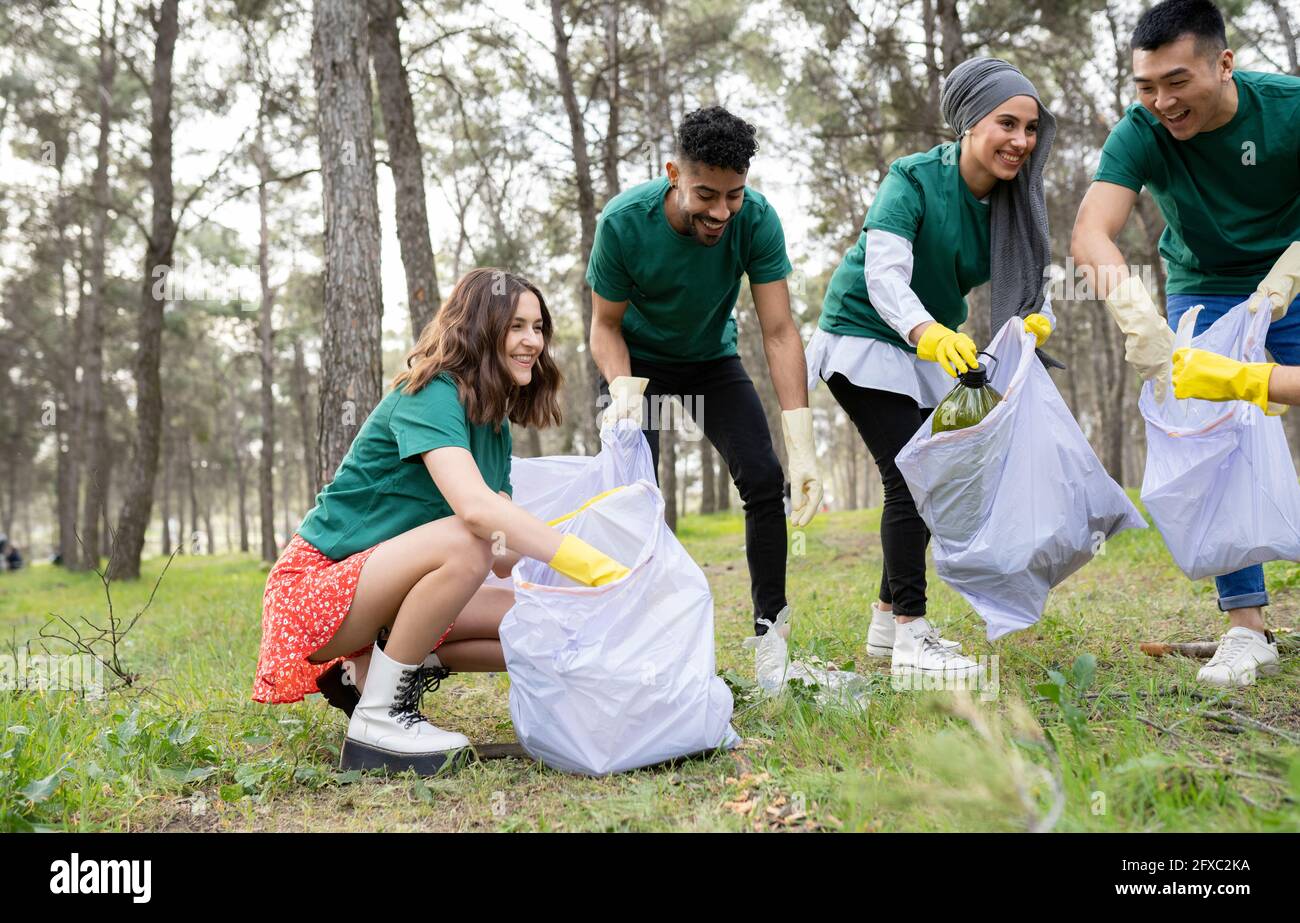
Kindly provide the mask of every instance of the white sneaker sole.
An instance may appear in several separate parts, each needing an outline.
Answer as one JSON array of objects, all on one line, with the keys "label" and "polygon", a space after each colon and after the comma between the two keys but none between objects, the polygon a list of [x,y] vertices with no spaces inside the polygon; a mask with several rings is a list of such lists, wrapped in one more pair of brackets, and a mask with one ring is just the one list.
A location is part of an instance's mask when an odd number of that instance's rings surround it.
[{"label": "white sneaker sole", "polygon": [[959,669],[929,669],[906,665],[891,665],[890,675],[906,678],[915,676],[928,677],[936,677],[948,679],[978,679],[981,675],[981,671],[978,665]]},{"label": "white sneaker sole", "polygon": [[[880,658],[891,658],[893,653],[893,646],[887,646],[868,643],[866,648],[869,656]],[[961,647],[960,642],[951,642],[943,645],[954,652],[959,652]]]},{"label": "white sneaker sole", "polygon": [[1271,663],[1256,667],[1248,680],[1243,682],[1238,679],[1230,679],[1226,681],[1222,681],[1216,677],[1201,677],[1198,672],[1197,681],[1217,688],[1242,688],[1252,685],[1258,676],[1272,676],[1280,672],[1280,663]]}]

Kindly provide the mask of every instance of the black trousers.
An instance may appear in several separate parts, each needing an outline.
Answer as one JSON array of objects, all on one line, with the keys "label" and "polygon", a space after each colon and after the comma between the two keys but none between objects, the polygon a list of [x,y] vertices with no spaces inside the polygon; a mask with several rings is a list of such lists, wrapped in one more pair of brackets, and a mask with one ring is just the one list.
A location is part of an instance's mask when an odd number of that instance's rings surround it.
[{"label": "black trousers", "polygon": [[[658,477],[659,428],[668,422],[665,408],[668,396],[678,396],[696,426],[684,431],[687,439],[700,430],[722,456],[741,497],[745,518],[746,555],[750,574],[754,619],[774,620],[786,603],[785,586],[787,547],[784,474],[772,443],[765,413],[754,386],[738,357],[733,356],[699,362],[663,363],[631,358],[631,376],[649,378],[643,405],[643,430],[649,443]],[[601,380],[600,392],[607,395],[609,385]]]},{"label": "black trousers", "polygon": [[919,514],[909,488],[895,464],[895,457],[930,415],[932,409],[923,409],[908,395],[856,386],[840,373],[834,373],[827,382],[832,394],[860,433],[880,472],[884,494],[881,530],[884,563],[880,589],[880,601],[892,604],[897,615],[922,616],[926,614],[926,548],[930,534]]}]

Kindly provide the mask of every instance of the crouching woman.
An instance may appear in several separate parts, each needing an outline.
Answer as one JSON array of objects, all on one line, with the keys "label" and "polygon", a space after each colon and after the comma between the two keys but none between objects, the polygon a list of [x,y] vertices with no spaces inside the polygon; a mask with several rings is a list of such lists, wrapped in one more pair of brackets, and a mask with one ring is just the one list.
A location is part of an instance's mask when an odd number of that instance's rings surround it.
[{"label": "crouching woman", "polygon": [[513,601],[512,591],[482,585],[490,570],[505,577],[521,555],[536,558],[585,585],[599,585],[626,576],[626,568],[575,537],[564,536],[511,501],[509,422],[541,428],[561,422],[557,393],[562,377],[548,350],[554,326],[539,289],[524,279],[499,270],[475,269],[462,278],[406,359],[406,368],[363,423],[346,456],[268,575],[264,597],[262,642],[252,698],[260,702],[295,702],[319,690],[350,714],[340,768],[437,771],[469,743],[464,735],[435,727],[419,710],[422,694],[451,671],[504,671],[498,627]]}]

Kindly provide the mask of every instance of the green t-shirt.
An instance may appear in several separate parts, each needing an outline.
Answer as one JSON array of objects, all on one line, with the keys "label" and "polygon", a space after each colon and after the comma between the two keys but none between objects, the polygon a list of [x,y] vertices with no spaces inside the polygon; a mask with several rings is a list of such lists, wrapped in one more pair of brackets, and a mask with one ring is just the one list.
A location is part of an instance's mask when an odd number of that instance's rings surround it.
[{"label": "green t-shirt", "polygon": [[990,216],[988,204],[976,198],[959,173],[960,143],[951,141],[924,152],[905,156],[892,163],[868,211],[857,243],[849,250],[830,279],[818,327],[831,333],[880,339],[915,353],[915,349],[882,319],[871,303],[864,273],[867,230],[883,230],[908,239],[913,244],[913,269],[910,287],[934,320],[954,330],[966,320],[968,308],[964,295],[990,278]]},{"label": "green t-shirt", "polygon": [[469,424],[453,378],[443,372],[414,394],[405,394],[403,387],[390,390],[364,422],[330,483],[323,488],[298,530],[302,537],[330,559],[340,560],[425,523],[453,515],[453,511],[433,481],[420,455],[441,447],[459,446],[471,452],[488,488],[512,495],[510,480],[511,434],[508,421],[502,420],[499,427]]},{"label": "green t-shirt", "polygon": [[600,218],[585,279],[595,292],[611,302],[628,301],[621,328],[631,356],[653,362],[700,361],[736,355],[736,324],[733,310],[740,290],[741,276],[747,274],[752,286],[786,278],[792,268],[786,252],[783,230],[775,210],[759,192],[746,187],[743,203],[717,245],[705,246],[671,228],[662,205],[669,186],[665,177],[627,189],[609,201]]},{"label": "green t-shirt", "polygon": [[1167,223],[1158,247],[1167,267],[1167,292],[1191,294],[1246,294],[1253,290],[1281,253],[1300,236],[1300,77],[1238,71],[1233,73],[1238,92],[1238,110],[1228,124],[1179,142],[1142,104],[1132,104],[1104,144],[1095,180],[1118,184],[1139,192],[1147,185]]}]

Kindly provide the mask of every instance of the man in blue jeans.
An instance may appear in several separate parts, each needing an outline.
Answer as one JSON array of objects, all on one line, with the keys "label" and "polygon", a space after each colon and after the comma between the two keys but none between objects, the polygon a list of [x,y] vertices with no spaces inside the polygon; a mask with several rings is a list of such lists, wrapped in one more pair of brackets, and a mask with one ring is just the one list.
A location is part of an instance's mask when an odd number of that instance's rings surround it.
[{"label": "man in blue jeans", "polygon": [[[1250,298],[1255,310],[1267,303],[1274,317],[1265,345],[1279,363],[1300,364],[1300,312],[1287,313],[1292,299],[1266,287],[1278,276],[1269,271],[1300,234],[1300,77],[1234,70],[1221,13],[1210,0],[1166,0],[1142,14],[1131,40],[1137,99],[1105,141],[1096,175],[1080,207],[1071,243],[1075,263],[1092,271],[1108,311],[1126,335],[1126,360],[1155,385],[1157,399],[1162,400],[1170,379],[1173,327],[1187,307],[1205,305],[1197,321],[1197,334],[1232,307]],[[1231,622],[1213,659],[1197,674],[1200,681],[1219,686],[1249,686],[1259,674],[1277,670],[1277,646],[1262,617],[1268,598],[1260,565],[1216,578],[1220,606]],[[1115,242],[1145,186],[1167,221],[1159,249],[1167,268],[1167,320],[1161,318],[1140,278],[1128,270]]]}]

